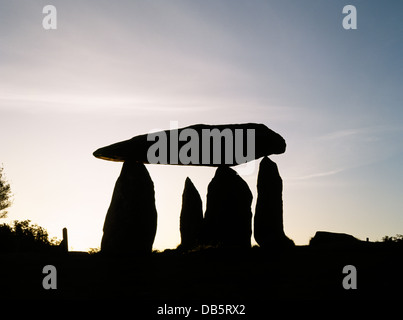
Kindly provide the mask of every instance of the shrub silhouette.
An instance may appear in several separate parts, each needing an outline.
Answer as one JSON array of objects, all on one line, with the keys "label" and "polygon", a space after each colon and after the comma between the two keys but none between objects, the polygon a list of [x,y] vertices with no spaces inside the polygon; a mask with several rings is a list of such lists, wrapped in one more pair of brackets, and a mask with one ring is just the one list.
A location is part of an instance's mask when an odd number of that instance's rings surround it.
[{"label": "shrub silhouette", "polygon": [[4,168],[0,167],[0,218],[4,218],[7,217],[7,213],[6,209],[11,206],[11,203],[10,199],[11,195],[11,189],[9,184],[5,179],[3,173],[3,169]]},{"label": "shrub silhouette", "polygon": [[0,252],[21,252],[44,251],[50,248],[58,245],[60,241],[54,239],[50,240],[46,229],[35,224],[31,224],[30,220],[19,221],[15,220],[12,226],[5,224],[0,224]]},{"label": "shrub silhouette", "polygon": [[403,235],[401,234],[396,234],[396,236],[384,236],[382,239],[382,244],[389,248],[398,248],[403,249]]},{"label": "shrub silhouette", "polygon": [[390,236],[384,236],[382,239],[383,242],[391,243],[392,242],[399,243],[403,243],[403,235],[399,234],[395,235],[397,236],[388,237]]}]

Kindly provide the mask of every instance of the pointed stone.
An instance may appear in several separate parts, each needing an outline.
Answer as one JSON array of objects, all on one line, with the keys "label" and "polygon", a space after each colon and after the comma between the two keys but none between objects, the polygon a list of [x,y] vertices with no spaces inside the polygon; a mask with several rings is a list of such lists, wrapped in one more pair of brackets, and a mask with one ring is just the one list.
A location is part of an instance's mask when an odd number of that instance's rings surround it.
[{"label": "pointed stone", "polygon": [[203,230],[203,243],[209,245],[217,245],[225,247],[245,247],[250,248],[251,244],[251,219],[252,215],[251,210],[252,194],[246,182],[231,168],[225,166],[218,167],[214,176],[208,187],[207,202]]},{"label": "pointed stone", "polygon": [[199,193],[192,182],[188,177],[186,180],[182,197],[182,207],[180,217],[181,249],[187,250],[194,248],[198,245],[200,241],[201,231],[203,220],[203,216],[202,201]]},{"label": "pointed stone", "polygon": [[279,248],[294,246],[294,242],[286,236],[283,229],[283,203],[282,199],[283,183],[276,164],[267,157],[264,157],[260,163],[257,184],[257,199],[254,220],[254,238],[261,248],[266,248],[281,249]]},{"label": "pointed stone", "polygon": [[103,230],[104,232],[101,245],[101,252],[115,254],[145,254],[151,252],[156,232],[157,224],[157,213],[155,205],[154,188],[153,182],[144,164],[131,161],[126,161],[123,165],[121,173],[117,180],[110,205],[106,217]]}]

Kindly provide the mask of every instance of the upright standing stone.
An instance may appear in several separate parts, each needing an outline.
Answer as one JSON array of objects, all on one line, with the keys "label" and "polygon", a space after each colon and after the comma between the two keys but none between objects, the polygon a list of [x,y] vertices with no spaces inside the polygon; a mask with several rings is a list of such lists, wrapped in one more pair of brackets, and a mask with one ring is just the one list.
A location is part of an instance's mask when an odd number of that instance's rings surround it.
[{"label": "upright standing stone", "polygon": [[68,233],[67,228],[63,228],[62,231],[63,238],[62,241],[60,245],[62,249],[63,252],[67,253],[68,251]]},{"label": "upright standing stone", "polygon": [[251,247],[251,219],[252,215],[251,210],[252,194],[246,182],[232,169],[226,166],[222,166],[217,168],[216,173],[208,187],[207,202],[203,230],[203,242],[208,245],[218,245],[226,247]]},{"label": "upright standing stone", "polygon": [[156,232],[157,224],[157,213],[155,205],[154,188],[153,182],[144,164],[132,161],[126,161],[123,165],[121,173],[116,183],[111,202],[106,217],[103,230],[104,232],[101,245],[101,252],[115,254],[145,254],[151,252]]},{"label": "upright standing stone", "polygon": [[294,242],[286,236],[283,229],[283,203],[282,198],[283,184],[276,164],[265,156],[260,163],[257,184],[257,200],[254,221],[254,238],[261,248],[268,248],[277,249],[285,247],[294,246]]},{"label": "upright standing stone", "polygon": [[181,248],[186,250],[191,249],[195,247],[199,244],[201,233],[200,235],[203,221],[203,216],[202,201],[199,193],[192,182],[188,177],[185,182],[185,185],[182,197],[182,207],[180,217]]}]

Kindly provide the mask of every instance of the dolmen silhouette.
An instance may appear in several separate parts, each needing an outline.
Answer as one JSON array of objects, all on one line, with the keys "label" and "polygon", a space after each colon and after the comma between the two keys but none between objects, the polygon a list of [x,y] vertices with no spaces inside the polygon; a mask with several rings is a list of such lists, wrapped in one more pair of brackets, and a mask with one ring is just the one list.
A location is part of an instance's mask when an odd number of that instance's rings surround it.
[{"label": "dolmen silhouette", "polygon": [[230,167],[264,157],[260,164],[258,178],[258,195],[254,223],[254,238],[261,247],[269,249],[280,249],[293,246],[293,242],[285,236],[283,229],[282,181],[275,163],[265,156],[285,153],[286,143],[282,137],[262,124],[247,123],[243,124],[211,125],[199,124],[182,128],[145,134],[98,149],[93,153],[95,157],[106,160],[124,162],[121,173],[116,183],[111,202],[105,220],[100,252],[108,254],[146,254],[151,252],[157,226],[157,212],[155,207],[154,186],[150,176],[144,164],[165,164],[207,166],[217,167],[216,172],[208,187],[206,210],[203,218],[202,203],[199,193],[189,178],[185,181],[180,218],[181,249],[189,250],[201,245],[208,245],[224,247],[251,248],[252,222],[252,193],[245,181]]}]

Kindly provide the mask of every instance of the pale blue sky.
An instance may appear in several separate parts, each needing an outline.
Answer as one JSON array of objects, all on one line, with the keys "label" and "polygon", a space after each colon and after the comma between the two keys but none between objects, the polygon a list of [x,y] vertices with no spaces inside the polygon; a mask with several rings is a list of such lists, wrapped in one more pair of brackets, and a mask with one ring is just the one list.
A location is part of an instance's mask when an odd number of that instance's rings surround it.
[{"label": "pale blue sky", "polygon": [[[5,222],[17,219],[30,219],[60,238],[62,227],[68,227],[71,249],[80,250],[100,245],[104,219],[121,165],[96,159],[91,155],[95,149],[157,128],[168,129],[171,121],[178,121],[180,126],[203,123],[259,122],[281,134],[287,141],[287,153],[274,157],[284,181],[284,220],[286,233],[298,244],[306,244],[318,229],[350,233],[362,239],[380,240],[382,236],[403,233],[402,197],[403,183],[403,124],[403,3],[399,1],[257,1],[215,0],[161,1],[0,1],[0,159],[15,194],[14,203]],[[159,217],[155,249],[174,247],[179,243],[179,215],[184,181],[189,175],[205,200],[207,186],[215,171],[210,168],[150,166],[149,170],[155,184]],[[42,8],[49,3],[58,9],[58,30],[42,29]],[[345,4],[355,4],[358,15],[358,30],[344,30],[342,9]],[[242,177],[248,182],[256,200],[256,172]]]}]

